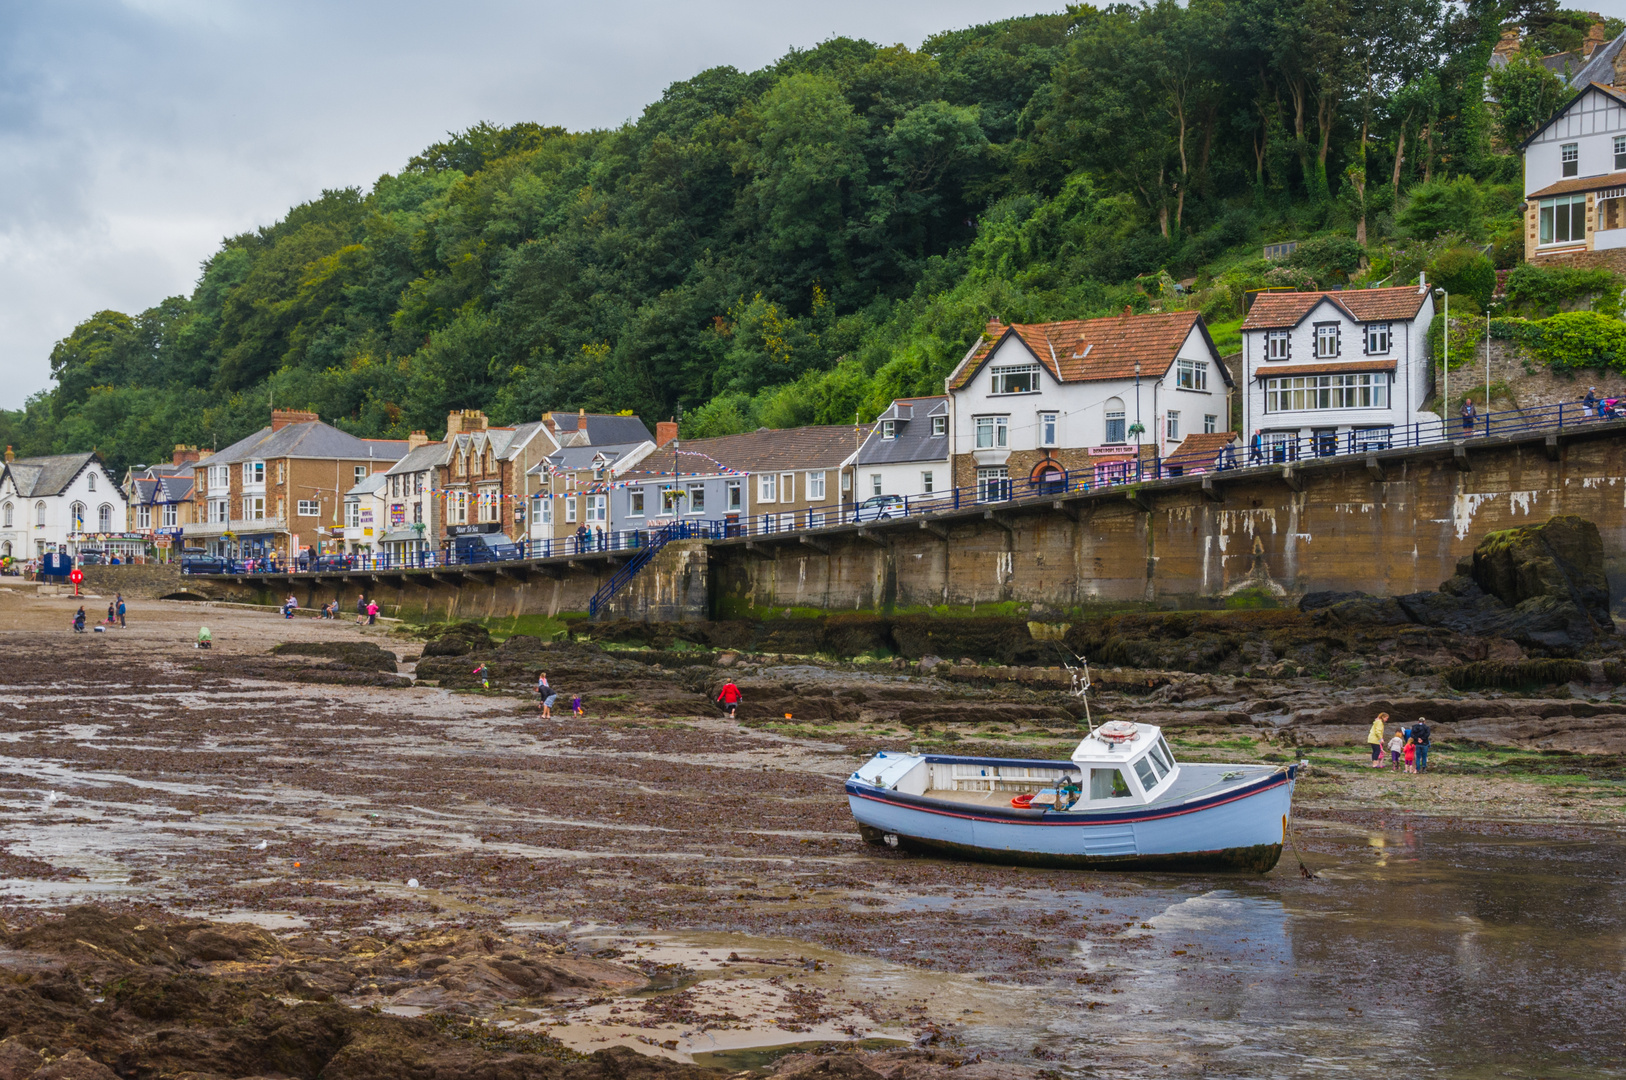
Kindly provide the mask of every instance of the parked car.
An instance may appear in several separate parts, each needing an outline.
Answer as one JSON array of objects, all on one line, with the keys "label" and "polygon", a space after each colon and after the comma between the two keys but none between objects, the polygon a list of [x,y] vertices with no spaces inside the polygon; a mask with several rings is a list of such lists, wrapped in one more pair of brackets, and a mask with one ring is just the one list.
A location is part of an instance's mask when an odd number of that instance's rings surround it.
[{"label": "parked car", "polygon": [[183,574],[222,574],[230,572],[231,568],[229,560],[223,558],[211,556],[191,556],[183,559],[182,570]]},{"label": "parked car", "polygon": [[352,559],[350,555],[330,553],[316,556],[311,562],[310,569],[314,571],[344,571],[352,568]]},{"label": "parked car", "polygon": [[859,522],[883,520],[907,515],[907,505],[905,499],[898,495],[877,495],[865,500],[857,507],[854,519]]}]

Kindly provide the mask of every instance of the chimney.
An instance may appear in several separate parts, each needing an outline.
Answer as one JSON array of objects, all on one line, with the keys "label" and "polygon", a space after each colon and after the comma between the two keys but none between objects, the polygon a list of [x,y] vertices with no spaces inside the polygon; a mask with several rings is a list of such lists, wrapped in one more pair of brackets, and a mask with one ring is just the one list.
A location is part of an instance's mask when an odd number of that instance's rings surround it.
[{"label": "chimney", "polygon": [[181,444],[176,444],[173,449],[172,464],[177,466],[185,464],[193,463],[199,460],[202,454],[198,447]]},{"label": "chimney", "polygon": [[281,410],[273,409],[271,413],[271,426],[272,432],[293,424],[319,422],[319,416],[313,412],[294,410]]},{"label": "chimney", "polygon": [[487,418],[481,410],[461,410],[448,413],[447,423],[447,437],[487,430]]},{"label": "chimney", "polygon": [[678,424],[674,421],[661,421],[656,423],[656,441],[657,447],[663,447],[678,438]]},{"label": "chimney", "polygon": [[407,442],[408,448],[408,452],[415,450],[428,444],[429,440],[425,431],[421,430],[410,432]]}]

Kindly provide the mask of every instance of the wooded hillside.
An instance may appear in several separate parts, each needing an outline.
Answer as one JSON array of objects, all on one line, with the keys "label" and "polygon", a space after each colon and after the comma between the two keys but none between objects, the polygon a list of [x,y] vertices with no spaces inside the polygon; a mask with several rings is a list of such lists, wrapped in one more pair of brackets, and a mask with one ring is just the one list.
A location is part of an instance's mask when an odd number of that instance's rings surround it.
[{"label": "wooded hillside", "polygon": [[[473,127],[429,148],[368,190],[329,190],[270,227],[223,241],[192,292],[137,314],[94,313],[52,352],[55,388],[0,418],[0,439],[25,454],[97,448],[117,465],[165,458],[175,441],[220,447],[265,424],[268,405],[311,409],[358,435],[436,434],[449,408],[482,408],[498,423],[533,419],[546,409],[634,410],[653,422],[682,407],[690,435],[871,417],[896,394],[933,392],[988,318],[1029,321],[1156,307],[1200,305],[1223,343],[1247,287],[1382,279],[1438,265],[1457,292],[1489,298],[1486,273],[1519,260],[1519,160],[1504,149],[1563,97],[1562,82],[1538,64],[1517,60],[1496,75],[1497,108],[1486,104],[1486,66],[1507,20],[1521,26],[1527,57],[1576,46],[1592,18],[1527,0],[1517,7],[1410,0],[1163,0],[1147,6],[1084,7],[939,34],[913,50],[838,37],[752,73],[717,67],[673,86],[632,125],[579,133],[539,123]],[[1260,246],[1275,240],[1308,240],[1288,262],[1265,263]]]}]

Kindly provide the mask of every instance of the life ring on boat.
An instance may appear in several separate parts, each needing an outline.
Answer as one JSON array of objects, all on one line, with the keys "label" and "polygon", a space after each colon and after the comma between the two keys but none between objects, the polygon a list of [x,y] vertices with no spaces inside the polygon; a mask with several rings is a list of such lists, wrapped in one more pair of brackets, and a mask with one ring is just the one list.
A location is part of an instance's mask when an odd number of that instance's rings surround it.
[{"label": "life ring on boat", "polygon": [[1024,793],[1016,796],[1010,800],[1012,807],[1020,809],[1030,809],[1034,794],[1030,793]]},{"label": "life ring on boat", "polygon": [[1135,723],[1127,721],[1109,721],[1096,730],[1096,735],[1105,741],[1118,743],[1131,741],[1138,737],[1138,729]]}]

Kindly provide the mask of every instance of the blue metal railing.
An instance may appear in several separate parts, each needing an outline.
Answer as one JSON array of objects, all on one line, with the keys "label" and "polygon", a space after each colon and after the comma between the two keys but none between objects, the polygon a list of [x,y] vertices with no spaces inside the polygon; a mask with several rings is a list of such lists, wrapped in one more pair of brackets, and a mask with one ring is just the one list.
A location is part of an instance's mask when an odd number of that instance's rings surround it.
[{"label": "blue metal railing", "polygon": [[673,521],[649,533],[647,543],[596,591],[589,603],[589,617],[596,617],[615,595],[631,581],[671,540],[716,537],[718,523],[703,521]]},{"label": "blue metal railing", "polygon": [[183,574],[271,574],[428,569],[628,551],[638,552],[593,597],[594,614],[667,543],[678,538],[736,539],[868,523],[1048,499],[1157,480],[1254,468],[1273,468],[1294,462],[1438,445],[1473,438],[1514,436],[1570,428],[1604,419],[1626,419],[1626,402],[1610,411],[1602,404],[1567,403],[1481,414],[1473,417],[1311,434],[1265,432],[1222,450],[1163,457],[1128,444],[1091,468],[1052,473],[1036,478],[985,478],[974,484],[927,494],[896,496],[804,509],[729,516],[722,520],[680,519],[644,529],[609,530],[584,528],[569,536],[497,545],[455,539],[436,551],[426,548],[404,554],[305,555],[295,560],[188,557],[182,560]]}]

